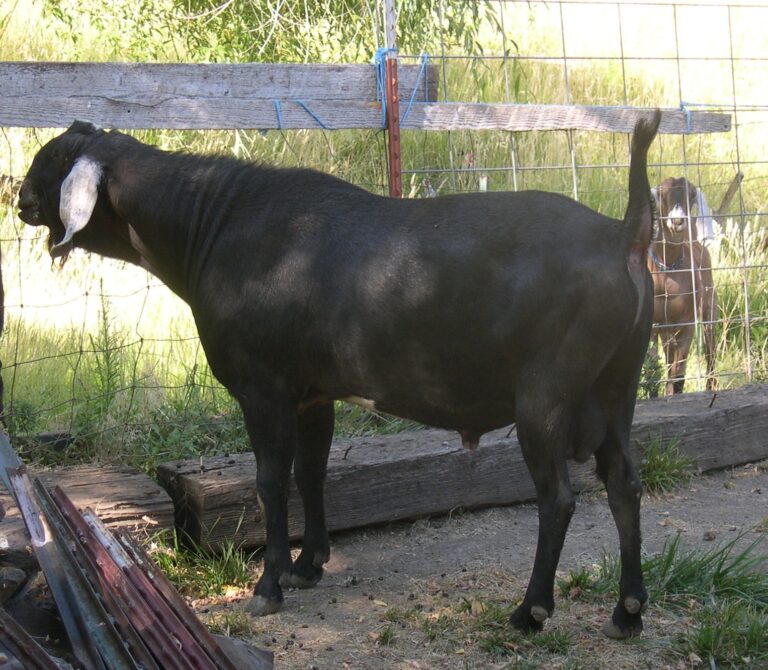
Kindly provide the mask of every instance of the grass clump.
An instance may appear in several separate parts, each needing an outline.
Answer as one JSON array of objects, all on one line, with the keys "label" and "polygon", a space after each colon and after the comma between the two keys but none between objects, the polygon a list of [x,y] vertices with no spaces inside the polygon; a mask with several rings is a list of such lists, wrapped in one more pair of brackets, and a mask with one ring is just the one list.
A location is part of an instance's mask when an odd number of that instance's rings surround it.
[{"label": "grass clump", "polygon": [[673,491],[683,486],[689,482],[691,477],[690,470],[692,460],[680,452],[676,439],[664,444],[659,436],[648,442],[643,448],[643,454],[638,469],[638,473],[646,491],[652,494],[665,494]]},{"label": "grass clump", "polygon": [[593,571],[583,568],[576,570],[571,570],[566,578],[559,579],[556,583],[560,596],[575,600],[585,600],[590,601],[610,591],[611,580],[616,579],[619,573],[619,566],[618,561],[614,561],[612,557],[606,555],[603,559],[603,563],[595,567]]},{"label": "grass clump", "polygon": [[509,659],[514,663],[530,663],[532,667],[548,667],[553,657],[566,655],[572,644],[572,637],[569,633],[558,630],[546,630],[540,633],[525,634],[513,628],[510,623],[510,618],[515,606],[474,598],[464,598],[458,603],[431,613],[419,613],[420,619],[418,625],[430,643],[442,643],[457,648],[476,647],[492,657]]},{"label": "grass clump", "polygon": [[243,611],[238,610],[234,611],[224,611],[212,613],[204,623],[210,632],[230,637],[234,636],[239,637],[247,637],[251,632],[251,618]]},{"label": "grass clump", "polygon": [[375,644],[378,646],[389,646],[394,644],[396,639],[395,631],[392,625],[387,625],[376,635],[375,640]]},{"label": "grass clump", "polygon": [[745,536],[741,533],[731,541],[708,550],[687,549],[682,545],[680,535],[664,544],[662,551],[642,562],[647,587],[652,601],[683,605],[692,599],[701,602],[722,598],[735,598],[746,606],[768,610],[768,574],[765,570],[765,559],[755,550],[765,539],[761,536],[740,549]]},{"label": "grass clump", "polygon": [[[768,561],[757,549],[765,539],[762,535],[748,543],[742,533],[730,541],[707,550],[683,547],[680,534],[667,542],[660,552],[644,559],[642,567],[651,604],[679,613],[688,624],[685,630],[672,636],[670,649],[687,658],[697,656],[712,668],[768,668]],[[595,597],[604,595],[617,596],[617,585],[620,573],[620,562],[616,555],[606,555],[592,571],[580,569],[559,582],[560,595],[583,598],[587,595]]]},{"label": "grass clump", "polygon": [[170,543],[156,545],[151,554],[156,563],[181,594],[196,597],[205,597],[226,595],[230,590],[246,588],[253,580],[254,575],[252,564],[254,553],[246,553],[239,549],[231,542],[227,542],[219,553],[197,546],[184,546],[175,533]]},{"label": "grass clump", "polygon": [[768,667],[768,613],[765,608],[745,604],[738,598],[728,598],[707,604],[696,612],[697,621],[678,641],[679,648],[688,654],[695,653],[700,657],[709,661],[710,667],[731,668],[760,668]]}]

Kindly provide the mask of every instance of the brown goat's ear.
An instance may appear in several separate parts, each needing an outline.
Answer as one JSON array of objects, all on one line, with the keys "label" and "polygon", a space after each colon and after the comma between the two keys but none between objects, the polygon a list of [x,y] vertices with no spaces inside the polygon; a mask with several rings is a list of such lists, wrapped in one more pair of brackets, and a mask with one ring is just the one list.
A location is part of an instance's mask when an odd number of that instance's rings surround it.
[{"label": "brown goat's ear", "polygon": [[64,238],[50,249],[50,255],[54,258],[68,253],[73,235],[83,229],[88,222],[96,205],[98,194],[98,187],[102,174],[102,168],[97,162],[87,157],[82,157],[76,160],[70,172],[62,183],[61,187],[59,213],[65,228]]}]

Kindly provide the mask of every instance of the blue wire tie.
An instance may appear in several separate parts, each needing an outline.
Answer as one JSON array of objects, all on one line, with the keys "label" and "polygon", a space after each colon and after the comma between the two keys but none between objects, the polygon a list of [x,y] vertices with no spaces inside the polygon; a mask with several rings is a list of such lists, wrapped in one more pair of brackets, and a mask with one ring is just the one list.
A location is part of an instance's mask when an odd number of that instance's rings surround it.
[{"label": "blue wire tie", "polygon": [[395,49],[382,47],[376,50],[372,61],[376,68],[377,94],[381,103],[381,129],[386,128],[386,107],[385,74],[385,62],[387,53],[396,53]]},{"label": "blue wire tie", "polygon": [[278,99],[274,99],[273,102],[276,114],[277,122],[277,129],[282,131],[282,127],[281,112],[280,103]]},{"label": "blue wire tie", "polygon": [[684,113],[686,122],[686,132],[691,134],[692,130],[692,114],[690,109],[688,109],[685,102],[681,101],[680,104],[680,110]]},{"label": "blue wire tie", "polygon": [[422,54],[421,59],[421,64],[414,87],[404,114],[402,116],[400,120],[401,125],[403,125],[410,111],[420,85],[422,79],[426,70],[429,57],[428,54]]},{"label": "blue wire tie", "polygon": [[308,106],[303,100],[297,99],[293,99],[292,101],[297,104],[301,106],[317,123],[321,128],[327,130],[332,129],[324,123]]}]

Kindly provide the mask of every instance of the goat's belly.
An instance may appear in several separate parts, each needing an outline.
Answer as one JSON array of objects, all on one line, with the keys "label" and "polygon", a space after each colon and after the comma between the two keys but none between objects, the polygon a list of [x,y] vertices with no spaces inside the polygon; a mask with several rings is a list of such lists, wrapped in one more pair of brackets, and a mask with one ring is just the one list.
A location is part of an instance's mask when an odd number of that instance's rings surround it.
[{"label": "goat's belly", "polygon": [[374,399],[353,396],[340,399],[359,405],[370,410],[388,414],[438,428],[461,431],[472,431],[481,434],[514,423],[514,398],[508,398],[505,402],[491,401],[482,404],[460,405],[440,405],[432,404],[422,399],[388,398]]}]

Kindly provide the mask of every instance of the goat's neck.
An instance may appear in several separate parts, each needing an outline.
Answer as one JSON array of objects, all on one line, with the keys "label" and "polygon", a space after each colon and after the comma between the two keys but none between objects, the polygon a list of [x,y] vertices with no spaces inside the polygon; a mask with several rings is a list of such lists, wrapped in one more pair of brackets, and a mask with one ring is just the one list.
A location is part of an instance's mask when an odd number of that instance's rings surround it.
[{"label": "goat's neck", "polygon": [[216,228],[219,209],[211,204],[220,185],[213,184],[207,176],[205,163],[195,163],[192,157],[166,153],[150,147],[143,147],[125,158],[125,162],[115,173],[122,175],[115,185],[114,207],[117,213],[128,225],[130,245],[141,257],[140,265],[154,274],[185,300],[189,301],[199,263],[204,259],[209,233]]},{"label": "goat's neck", "polygon": [[662,236],[661,239],[655,240],[652,244],[652,250],[657,259],[665,266],[673,266],[684,252],[684,242],[673,242]]}]

